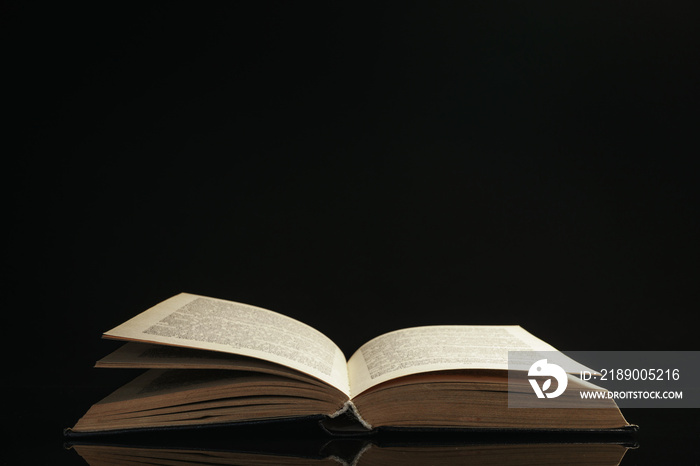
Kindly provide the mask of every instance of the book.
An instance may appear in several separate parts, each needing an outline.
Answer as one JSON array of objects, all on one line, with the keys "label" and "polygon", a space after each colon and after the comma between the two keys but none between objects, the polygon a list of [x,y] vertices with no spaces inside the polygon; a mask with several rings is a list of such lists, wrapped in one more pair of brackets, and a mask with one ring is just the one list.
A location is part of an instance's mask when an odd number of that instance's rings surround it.
[{"label": "book", "polygon": [[[92,406],[67,432],[68,435],[268,422],[293,419],[317,419],[323,429],[332,434],[421,429],[516,430],[556,431],[561,430],[595,431],[635,429],[626,420],[613,400],[601,398],[596,408],[557,407],[554,399],[550,408],[508,408],[509,393],[517,392],[535,398],[524,374],[519,385],[508,377],[508,351],[557,351],[519,326],[426,326],[398,330],[378,336],[361,346],[348,360],[333,341],[311,326],[276,312],[241,303],[181,292],[103,334],[104,338],[122,340],[125,344],[96,363],[99,368],[144,368],[143,374]],[[582,387],[600,389],[569,374],[567,391]]]}]

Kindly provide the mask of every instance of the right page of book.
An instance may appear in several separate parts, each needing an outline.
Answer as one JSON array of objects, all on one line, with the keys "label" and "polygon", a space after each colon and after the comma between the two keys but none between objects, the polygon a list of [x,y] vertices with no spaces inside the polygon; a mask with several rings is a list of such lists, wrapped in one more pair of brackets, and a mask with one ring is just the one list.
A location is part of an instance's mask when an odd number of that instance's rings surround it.
[{"label": "right page of book", "polygon": [[350,384],[350,392],[353,397],[378,384],[395,378],[418,373],[443,370],[466,369],[508,369],[508,351],[557,351],[552,346],[534,336],[516,324],[507,326],[434,326],[418,327],[394,331],[377,337],[360,347],[350,359],[348,365]]}]

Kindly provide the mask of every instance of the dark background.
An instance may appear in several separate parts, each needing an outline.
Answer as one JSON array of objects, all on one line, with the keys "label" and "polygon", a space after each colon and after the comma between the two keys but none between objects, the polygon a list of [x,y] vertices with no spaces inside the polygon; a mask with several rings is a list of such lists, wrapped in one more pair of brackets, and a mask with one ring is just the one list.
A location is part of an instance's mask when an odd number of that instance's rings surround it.
[{"label": "dark background", "polygon": [[[377,3],[235,2],[216,4],[32,3],[3,3],[1,22],[5,129],[6,290],[10,298],[4,313],[8,376],[3,383],[18,397],[4,425],[27,432],[30,443],[51,446],[33,453],[39,462],[80,461],[60,450],[60,431],[131,375],[91,369],[94,362],[115,347],[100,334],[167,297],[183,291],[254,304],[300,319],[330,336],[349,357],[364,341],[392,329],[431,324],[518,324],[562,350],[697,350],[698,218],[698,7],[692,2],[422,2]],[[670,424],[685,432],[675,444],[667,439],[629,461],[677,456],[678,464],[698,458],[696,449],[682,447],[700,438],[694,411],[640,410],[627,418],[662,436]]]}]

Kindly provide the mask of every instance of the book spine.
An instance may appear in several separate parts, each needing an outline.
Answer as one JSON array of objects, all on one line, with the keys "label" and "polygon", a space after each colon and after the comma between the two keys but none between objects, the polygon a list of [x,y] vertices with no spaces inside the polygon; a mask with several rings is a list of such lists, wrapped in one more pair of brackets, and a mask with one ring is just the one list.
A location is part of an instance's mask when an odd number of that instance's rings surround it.
[{"label": "book spine", "polygon": [[356,419],[364,428],[368,430],[372,430],[374,428],[367,421],[363,419],[356,406],[351,400],[347,400],[341,409],[334,413],[330,415],[330,419],[336,418],[344,414],[346,415],[350,415]]}]

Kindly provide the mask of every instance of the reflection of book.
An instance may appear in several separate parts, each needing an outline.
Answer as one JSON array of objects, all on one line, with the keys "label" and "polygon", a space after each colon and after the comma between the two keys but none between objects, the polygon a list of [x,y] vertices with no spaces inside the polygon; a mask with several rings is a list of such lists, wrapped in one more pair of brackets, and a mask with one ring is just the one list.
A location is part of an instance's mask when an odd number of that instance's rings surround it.
[{"label": "reflection of book", "polygon": [[[76,433],[217,424],[306,417],[325,419],[324,426],[330,430],[345,428],[371,430],[376,428],[561,429],[617,429],[630,427],[611,399],[600,408],[576,409],[508,408],[508,350],[551,351],[555,349],[518,326],[438,326],[407,329],[385,334],[363,345],[347,362],[341,350],[331,340],[309,326],[278,313],[239,303],[183,293],[172,297],[106,333],[104,337],[129,341],[121,348],[97,363],[97,367],[142,368],[150,370],[92,407],[69,432]],[[526,381],[514,389],[531,394]]]},{"label": "reflection of book", "polygon": [[444,441],[440,442],[429,442],[419,441],[407,442],[385,441],[379,438],[364,440],[343,438],[325,442],[309,443],[291,448],[293,438],[281,443],[270,439],[256,439],[247,438],[248,445],[236,445],[222,448],[186,446],[149,444],[119,444],[82,442],[70,445],[90,466],[99,466],[111,464],[138,465],[206,464],[293,465],[301,464],[356,465],[423,465],[427,464],[512,465],[611,465],[619,465],[630,445],[619,443],[604,443],[568,439],[563,442],[522,443],[484,442],[472,443]]}]

